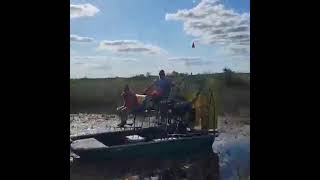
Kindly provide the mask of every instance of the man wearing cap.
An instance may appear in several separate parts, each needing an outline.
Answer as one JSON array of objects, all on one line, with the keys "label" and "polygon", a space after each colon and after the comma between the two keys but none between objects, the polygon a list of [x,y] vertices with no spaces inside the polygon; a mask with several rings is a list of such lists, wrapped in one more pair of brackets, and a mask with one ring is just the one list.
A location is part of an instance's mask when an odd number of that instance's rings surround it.
[{"label": "man wearing cap", "polygon": [[[175,85],[170,81],[170,80],[166,78],[164,70],[160,70],[159,75],[159,79],[153,82],[154,83],[145,90],[145,94],[150,95],[153,100],[156,106],[158,106],[161,100],[162,100],[169,97],[171,91],[171,87]],[[163,112],[159,112],[161,113],[159,114],[163,114]],[[163,115],[162,118],[160,119],[163,119]],[[161,111],[161,109],[159,110]]]}]

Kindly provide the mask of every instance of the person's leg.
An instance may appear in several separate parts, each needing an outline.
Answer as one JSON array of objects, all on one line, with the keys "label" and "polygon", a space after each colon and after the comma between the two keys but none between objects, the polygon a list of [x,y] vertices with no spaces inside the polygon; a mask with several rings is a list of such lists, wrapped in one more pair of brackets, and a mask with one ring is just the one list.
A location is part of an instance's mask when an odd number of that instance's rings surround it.
[{"label": "person's leg", "polygon": [[117,107],[117,111],[121,122],[120,121],[120,125],[119,123],[118,126],[122,127],[126,124],[127,118],[127,108],[123,106],[122,106],[118,108]]},{"label": "person's leg", "polygon": [[161,123],[166,123],[167,112],[168,110],[168,104],[167,106],[166,102],[162,102],[161,104],[161,101],[162,99],[159,100],[159,106],[160,104],[159,108],[160,116]]},{"label": "person's leg", "polygon": [[119,117],[120,119],[123,113],[123,110],[126,108],[123,106],[117,108],[117,113]]},{"label": "person's leg", "polygon": [[132,108],[128,110],[128,114],[133,114],[135,116],[140,113],[143,113],[145,110],[145,106],[141,104],[139,105],[138,105],[134,107],[132,107]]},{"label": "person's leg", "polygon": [[143,101],[143,106],[144,104],[145,108],[149,110],[153,108],[154,104],[152,96],[147,96],[144,102]]},{"label": "person's leg", "polygon": [[117,108],[117,112],[119,112],[126,107],[122,106],[121,106]]},{"label": "person's leg", "polygon": [[122,121],[125,125],[126,124],[128,117],[128,113],[129,109],[125,107],[125,108],[122,109],[122,114],[123,116]]},{"label": "person's leg", "polygon": [[121,106],[116,109],[117,114],[121,120],[122,113],[122,109],[123,111],[124,106]]},{"label": "person's leg", "polygon": [[152,109],[156,111],[157,112],[156,115],[156,119],[158,122],[159,118],[160,114],[159,116],[160,104],[160,102],[158,97],[157,96],[153,96],[151,97],[153,105],[152,103]]},{"label": "person's leg", "polygon": [[166,101],[167,99],[165,97],[159,96],[155,98],[155,101],[157,105],[157,111],[159,112],[160,120],[161,123],[166,123],[167,114],[168,110],[168,105]]},{"label": "person's leg", "polygon": [[121,109],[124,107],[122,106],[118,107],[117,106],[116,113],[118,116],[120,120],[122,118],[121,115],[122,117],[121,113]]}]

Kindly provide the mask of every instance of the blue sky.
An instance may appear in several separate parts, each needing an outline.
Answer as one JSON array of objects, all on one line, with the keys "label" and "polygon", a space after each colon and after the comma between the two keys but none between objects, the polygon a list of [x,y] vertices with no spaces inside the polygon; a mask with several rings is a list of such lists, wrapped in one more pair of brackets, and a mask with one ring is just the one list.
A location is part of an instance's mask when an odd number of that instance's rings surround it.
[{"label": "blue sky", "polygon": [[[161,68],[168,72],[175,70],[179,72],[197,73],[208,72],[219,72],[226,66],[236,71],[245,72],[250,72],[250,0],[244,0],[119,0],[71,0],[70,9],[70,64],[71,78],[91,77],[95,78],[121,76],[125,77],[148,72],[156,74]],[[194,40],[196,48],[190,48]]]}]

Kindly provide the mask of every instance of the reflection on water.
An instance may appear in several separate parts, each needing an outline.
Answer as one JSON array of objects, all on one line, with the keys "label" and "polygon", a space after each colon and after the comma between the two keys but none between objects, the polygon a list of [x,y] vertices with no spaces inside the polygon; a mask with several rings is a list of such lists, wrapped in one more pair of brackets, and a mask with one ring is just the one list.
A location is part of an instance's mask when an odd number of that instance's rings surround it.
[{"label": "reflection on water", "polygon": [[87,163],[83,163],[79,162],[74,164],[70,167],[70,180],[103,179],[146,179],[154,180],[158,179],[169,180],[194,179],[219,180],[219,167],[218,158],[217,154],[211,153],[212,154],[194,156],[192,157],[186,157],[177,159],[163,160],[141,160],[143,159],[132,161],[113,162]]},{"label": "reflection on water", "polygon": [[213,151],[217,153],[219,157],[220,177],[222,180],[245,179],[250,179],[250,141],[249,137],[243,136],[232,136],[227,134],[223,134],[218,137],[215,141],[213,145]]}]

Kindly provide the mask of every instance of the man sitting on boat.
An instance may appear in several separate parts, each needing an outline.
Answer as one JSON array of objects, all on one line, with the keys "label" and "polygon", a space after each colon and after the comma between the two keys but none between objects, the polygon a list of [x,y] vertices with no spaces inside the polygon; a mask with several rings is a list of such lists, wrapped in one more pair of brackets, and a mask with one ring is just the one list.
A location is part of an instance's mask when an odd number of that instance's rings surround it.
[{"label": "man sitting on boat", "polygon": [[[146,88],[144,93],[152,98],[153,101],[155,105],[159,107],[161,100],[167,99],[169,96],[171,91],[171,87],[175,85],[168,79],[166,77],[164,70],[160,70],[159,75],[159,79],[155,81],[147,88]],[[163,110],[162,112],[160,107],[160,115],[163,114]],[[164,116],[161,116],[161,119],[163,119]]]},{"label": "man sitting on boat", "polygon": [[[159,79],[153,82],[149,87],[145,89],[145,94],[150,95],[156,99],[157,98],[161,98],[168,97],[170,93],[171,89],[171,88],[173,85],[173,83],[168,79],[166,77],[164,70],[160,70],[159,75]],[[153,90],[150,92],[151,88]]]},{"label": "man sitting on boat", "polygon": [[119,127],[123,127],[125,125],[128,118],[128,114],[133,112],[136,111],[139,106],[137,97],[135,93],[131,91],[128,85],[125,85],[124,89],[121,95],[123,98],[124,103],[123,106],[117,108],[117,111],[120,117],[121,121],[120,125],[119,123],[118,125]]}]

